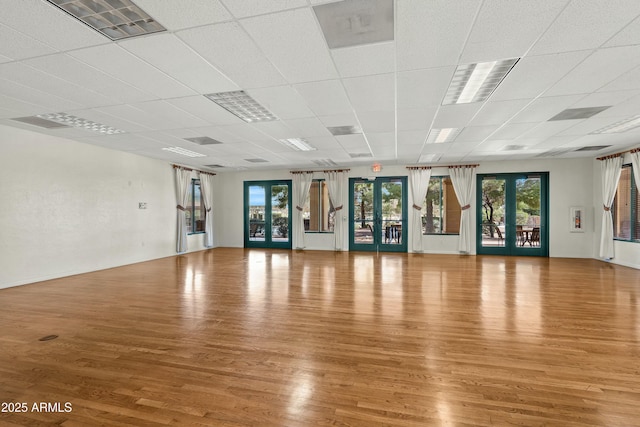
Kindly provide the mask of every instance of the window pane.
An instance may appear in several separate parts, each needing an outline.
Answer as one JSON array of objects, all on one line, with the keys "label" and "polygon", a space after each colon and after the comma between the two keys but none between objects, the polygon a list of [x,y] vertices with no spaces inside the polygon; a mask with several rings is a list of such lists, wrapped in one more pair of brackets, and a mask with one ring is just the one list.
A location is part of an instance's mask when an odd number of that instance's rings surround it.
[{"label": "window pane", "polygon": [[289,240],[289,220],[288,216],[289,204],[288,186],[284,184],[282,185],[274,185],[271,187],[272,193],[272,241],[285,242]]},{"label": "window pane", "polygon": [[249,240],[254,241],[265,241],[265,209],[266,203],[265,190],[264,186],[258,185],[253,185],[249,187]]},{"label": "window pane", "polygon": [[[634,240],[640,240],[640,188],[636,187],[635,196],[635,208],[633,212],[635,225],[634,230]],[[634,185],[635,187],[635,180]]]},{"label": "window pane", "polygon": [[205,214],[204,205],[202,202],[202,198],[200,182],[199,180],[194,180],[193,183],[193,232],[205,232]]},{"label": "window pane", "polygon": [[430,178],[429,185],[424,205],[423,206],[423,233],[441,233],[441,229],[442,219],[440,202],[441,200],[441,177]]},{"label": "window pane", "polygon": [[305,231],[314,232],[329,232],[333,231],[333,209],[329,199],[328,188],[325,182],[321,180],[314,180],[310,187],[308,203],[304,207],[303,211]]},{"label": "window pane", "polygon": [[[187,229],[187,233],[193,233],[193,185],[192,185],[189,191],[188,199],[187,203],[185,207],[185,213]],[[193,184],[193,180],[192,183]]]},{"label": "window pane", "polygon": [[630,240],[631,238],[631,167],[623,167],[612,209],[613,213],[614,233],[615,238]]},{"label": "window pane", "polygon": [[321,183],[320,198],[321,196],[321,216],[322,214],[321,231],[328,232],[333,232],[334,228],[334,221],[335,211],[333,206],[330,200],[328,188],[327,184],[323,180]]}]

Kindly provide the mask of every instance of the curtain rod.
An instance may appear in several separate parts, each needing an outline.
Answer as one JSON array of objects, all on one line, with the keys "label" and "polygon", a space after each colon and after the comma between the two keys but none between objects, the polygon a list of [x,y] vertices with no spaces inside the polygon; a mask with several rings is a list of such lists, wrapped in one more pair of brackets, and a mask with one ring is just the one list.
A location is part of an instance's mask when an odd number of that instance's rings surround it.
[{"label": "curtain rod", "polygon": [[291,174],[305,174],[305,173],[307,174],[317,172],[315,171],[290,171]]},{"label": "curtain rod", "polygon": [[622,155],[628,152],[631,153],[640,152],[640,147],[638,148],[636,148],[612,154],[609,155],[596,158],[598,160],[603,160],[617,157]]},{"label": "curtain rod", "polygon": [[326,173],[333,172],[347,172],[351,170],[349,169],[337,169],[333,170],[323,170],[322,172]]},{"label": "curtain rod", "polygon": [[201,174],[206,174],[215,176],[216,174],[212,172],[206,172],[196,169],[189,168],[184,166],[173,164],[172,163],[172,167],[175,169],[183,169],[189,171],[195,171]]},{"label": "curtain rod", "polygon": [[443,168],[466,168],[477,167],[480,165],[478,164],[471,164],[467,165],[442,165],[420,166],[408,166],[405,168],[410,169],[422,169]]}]

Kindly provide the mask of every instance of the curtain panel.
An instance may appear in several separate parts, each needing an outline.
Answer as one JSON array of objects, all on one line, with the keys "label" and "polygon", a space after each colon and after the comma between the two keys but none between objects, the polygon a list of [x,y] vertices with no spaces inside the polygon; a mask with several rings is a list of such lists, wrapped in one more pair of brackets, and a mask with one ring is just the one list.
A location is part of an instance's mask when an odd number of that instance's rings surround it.
[{"label": "curtain panel", "polygon": [[187,241],[186,207],[188,203],[191,179],[191,172],[192,171],[180,168],[175,168],[176,179],[177,205],[177,245],[176,249],[178,253],[186,252],[188,248]]},{"label": "curtain panel", "polygon": [[427,194],[431,173],[431,168],[409,168],[409,179],[413,202],[412,211],[412,220],[410,232],[412,240],[412,248],[413,252],[423,252],[422,225],[422,206]]},{"label": "curtain panel", "polygon": [[614,200],[619,180],[622,170],[623,159],[621,155],[613,158],[608,158],[601,161],[601,173],[602,192],[603,208],[602,221],[601,238],[599,256],[605,259],[611,259],[614,257],[613,222],[612,215],[610,210]]},{"label": "curtain panel", "polygon": [[343,250],[344,234],[344,211],[343,207],[344,194],[346,185],[347,171],[325,171],[324,173],[331,202],[335,209],[334,218],[334,250],[339,251]]},{"label": "curtain panel", "polygon": [[309,190],[312,183],[313,176],[313,172],[295,172],[293,175],[293,186],[292,190],[296,212],[292,224],[293,229],[292,238],[292,243],[294,248],[299,249],[305,248],[304,210],[306,204],[308,199]]},{"label": "curtain panel", "polygon": [[463,253],[470,253],[472,245],[471,224],[471,206],[473,189],[476,173],[476,167],[471,167],[462,166],[458,167],[449,167],[450,175],[456,196],[461,207],[461,218],[458,250]]},{"label": "curtain panel", "polygon": [[206,173],[200,173],[199,176],[201,188],[201,192],[206,213],[205,214],[205,247],[209,248],[213,247],[213,221],[212,208],[214,179],[214,175]]}]

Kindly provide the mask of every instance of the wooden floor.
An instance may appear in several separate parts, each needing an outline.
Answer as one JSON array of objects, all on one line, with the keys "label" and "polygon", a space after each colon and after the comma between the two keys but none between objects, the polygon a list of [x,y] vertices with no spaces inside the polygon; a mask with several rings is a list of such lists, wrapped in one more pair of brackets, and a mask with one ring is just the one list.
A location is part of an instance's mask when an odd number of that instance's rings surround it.
[{"label": "wooden floor", "polygon": [[[230,249],[216,249],[0,291],[0,403],[0,425],[120,426],[124,425],[263,426],[640,426],[640,271],[592,260],[475,256],[310,252]],[[38,339],[54,333],[60,337],[46,342]],[[22,402],[27,404],[26,412],[15,413]],[[48,412],[34,411],[43,401]]]}]

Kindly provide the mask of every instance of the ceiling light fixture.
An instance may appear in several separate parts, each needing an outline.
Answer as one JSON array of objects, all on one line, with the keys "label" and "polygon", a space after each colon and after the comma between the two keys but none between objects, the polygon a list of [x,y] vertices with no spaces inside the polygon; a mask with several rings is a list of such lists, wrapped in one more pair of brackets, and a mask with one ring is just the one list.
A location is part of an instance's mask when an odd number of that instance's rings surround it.
[{"label": "ceiling light fixture", "polygon": [[170,147],[166,148],[162,148],[162,150],[189,157],[206,157],[206,155],[192,151],[179,147]]},{"label": "ceiling light fixture", "polygon": [[51,113],[49,114],[45,114],[37,115],[36,117],[58,123],[64,125],[83,129],[108,135],[115,134],[125,133],[125,131],[103,124],[64,113]]},{"label": "ceiling light fixture", "polygon": [[433,129],[430,131],[426,141],[426,143],[439,143],[452,142],[458,136],[461,131],[461,128],[444,128],[440,129]]},{"label": "ceiling light fixture", "polygon": [[640,127],[640,115],[637,115],[617,122],[592,132],[592,134],[600,134],[619,133],[628,131],[635,128]]},{"label": "ceiling light fixture", "polygon": [[335,136],[339,136],[357,134],[361,134],[362,130],[359,126],[351,125],[344,125],[346,126],[341,126],[327,127],[331,134]]},{"label": "ceiling light fixture", "polygon": [[130,0],[46,0],[50,3],[114,41],[146,34],[166,31],[166,29]]},{"label": "ceiling light fixture", "polygon": [[288,147],[298,151],[313,151],[318,150],[312,146],[305,140],[301,138],[288,138],[286,139],[278,139],[279,142]]},{"label": "ceiling light fixture", "polygon": [[215,93],[203,95],[231,113],[235,115],[244,121],[249,123],[256,122],[273,121],[278,120],[276,116],[256,101],[244,91],[235,91]]},{"label": "ceiling light fixture", "polygon": [[471,64],[461,65],[457,67],[444,99],[442,105],[467,103],[484,101],[489,97],[519,60],[518,58],[504,60]]}]

